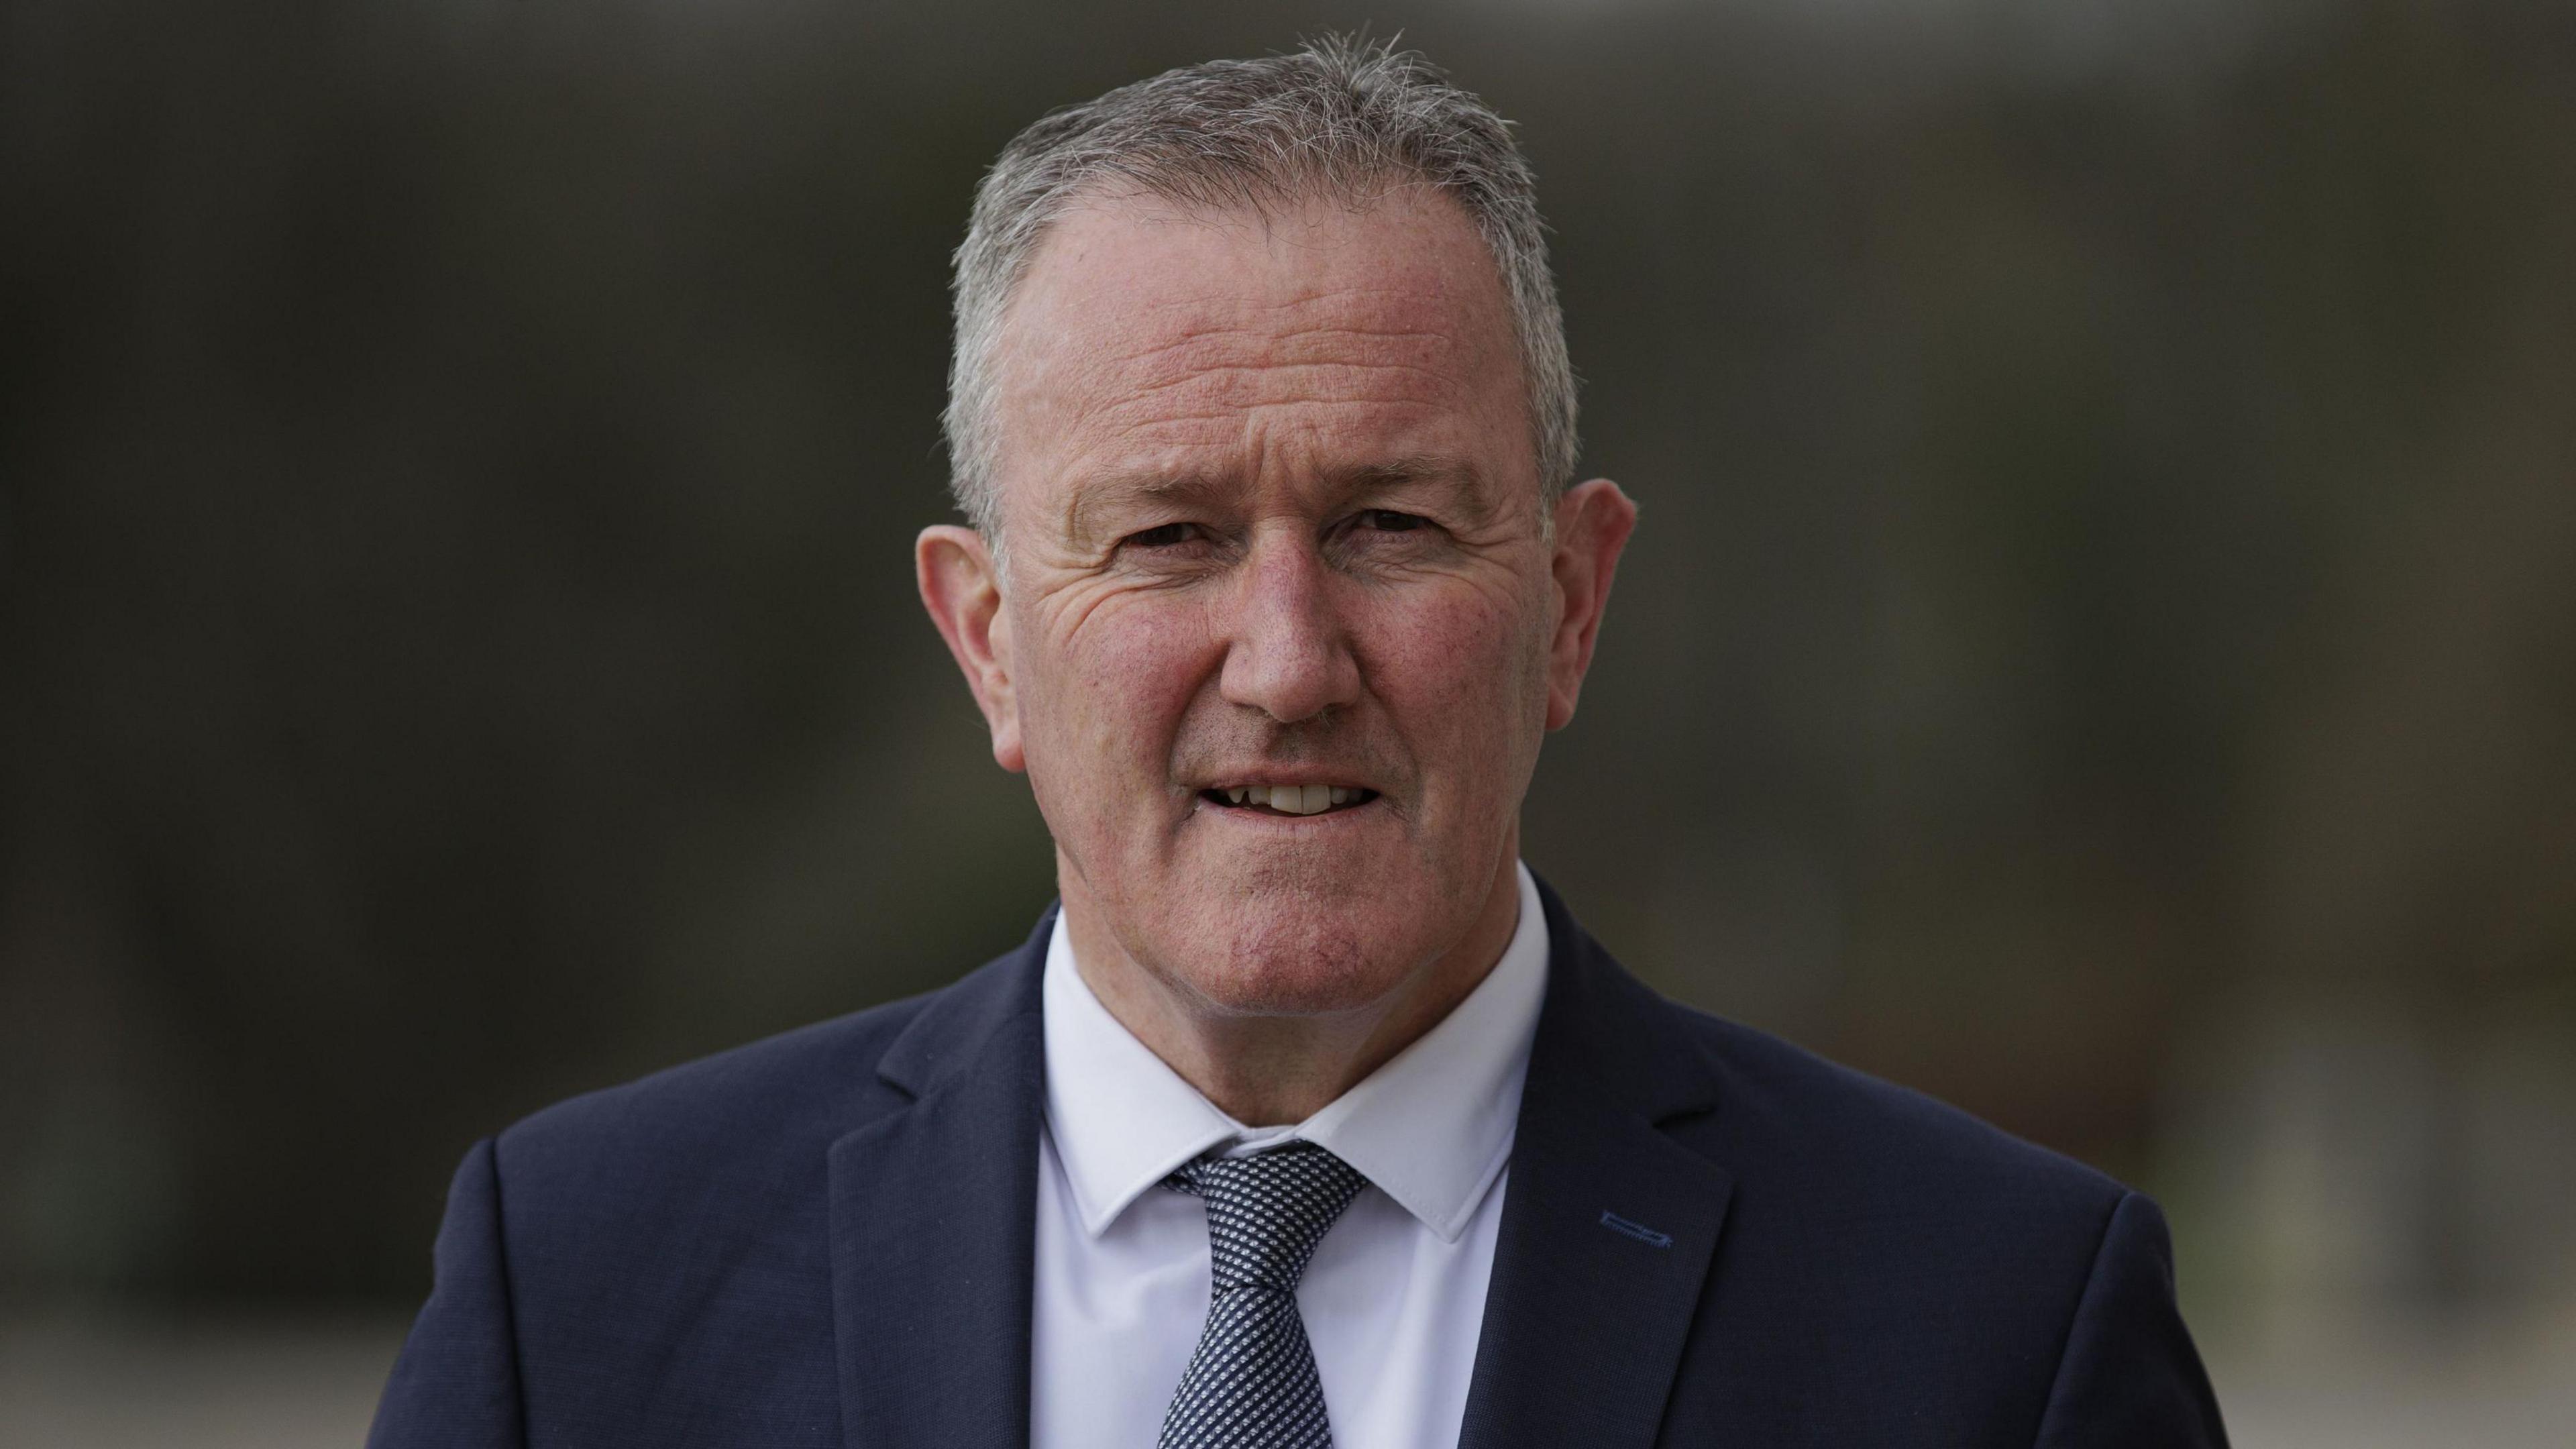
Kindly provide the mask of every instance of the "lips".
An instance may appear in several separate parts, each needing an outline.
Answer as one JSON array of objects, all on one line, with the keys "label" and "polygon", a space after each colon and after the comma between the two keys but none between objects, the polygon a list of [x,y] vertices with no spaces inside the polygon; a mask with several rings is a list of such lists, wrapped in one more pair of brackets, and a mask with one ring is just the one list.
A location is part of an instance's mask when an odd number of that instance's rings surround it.
[{"label": "lips", "polygon": [[1378,792],[1361,787],[1316,783],[1290,784],[1254,783],[1232,785],[1200,791],[1201,798],[1222,807],[1279,815],[1310,816],[1360,806],[1378,798]]}]

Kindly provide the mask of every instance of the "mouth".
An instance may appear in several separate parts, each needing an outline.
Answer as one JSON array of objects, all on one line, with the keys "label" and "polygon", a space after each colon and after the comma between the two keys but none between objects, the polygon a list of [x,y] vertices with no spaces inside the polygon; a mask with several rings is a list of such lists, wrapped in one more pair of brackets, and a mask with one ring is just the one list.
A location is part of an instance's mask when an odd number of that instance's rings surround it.
[{"label": "mouth", "polygon": [[1212,806],[1239,813],[1278,816],[1306,817],[1339,813],[1357,809],[1379,799],[1379,792],[1366,788],[1324,784],[1245,784],[1200,790],[1199,798]]}]

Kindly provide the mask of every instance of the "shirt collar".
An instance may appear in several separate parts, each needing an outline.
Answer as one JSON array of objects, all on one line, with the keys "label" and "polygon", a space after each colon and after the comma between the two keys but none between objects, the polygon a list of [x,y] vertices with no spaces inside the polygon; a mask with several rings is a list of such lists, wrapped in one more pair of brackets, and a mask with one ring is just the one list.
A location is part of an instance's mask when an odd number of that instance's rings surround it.
[{"label": "shirt collar", "polygon": [[1517,866],[1518,923],[1499,961],[1470,994],[1424,1035],[1293,1130],[1247,1128],[1207,1100],[1122,1025],[1082,982],[1060,912],[1051,934],[1042,985],[1048,1124],[1085,1230],[1097,1238],[1132,1201],[1175,1169],[1211,1150],[1302,1138],[1331,1150],[1446,1242],[1457,1239],[1507,1160],[1548,967],[1548,937],[1534,881],[1525,866]]}]

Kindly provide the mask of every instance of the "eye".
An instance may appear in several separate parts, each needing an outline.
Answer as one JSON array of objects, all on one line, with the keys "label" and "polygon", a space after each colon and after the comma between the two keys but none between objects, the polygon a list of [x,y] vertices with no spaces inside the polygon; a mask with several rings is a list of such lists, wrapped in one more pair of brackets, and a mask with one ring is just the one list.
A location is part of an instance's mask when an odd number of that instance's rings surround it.
[{"label": "eye", "polygon": [[1359,521],[1369,527],[1386,532],[1404,532],[1416,530],[1426,525],[1427,521],[1419,516],[1388,509],[1369,509],[1359,515]]},{"label": "eye", "polygon": [[1185,522],[1173,522],[1138,532],[1121,540],[1122,545],[1150,549],[1173,547],[1189,541],[1196,525]]}]

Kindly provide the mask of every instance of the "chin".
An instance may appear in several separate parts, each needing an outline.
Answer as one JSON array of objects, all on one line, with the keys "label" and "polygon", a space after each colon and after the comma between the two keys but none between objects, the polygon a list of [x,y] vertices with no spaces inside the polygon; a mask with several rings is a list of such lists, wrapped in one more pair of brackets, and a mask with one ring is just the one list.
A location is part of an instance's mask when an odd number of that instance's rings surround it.
[{"label": "chin", "polygon": [[1221,1010],[1248,1015],[1324,1015],[1365,1009],[1390,995],[1432,952],[1414,931],[1402,928],[1398,915],[1371,912],[1377,919],[1356,918],[1346,910],[1324,913],[1301,901],[1268,905],[1228,904],[1218,915],[1223,924],[1197,939],[1195,951],[1185,942],[1171,964],[1192,989]]}]

